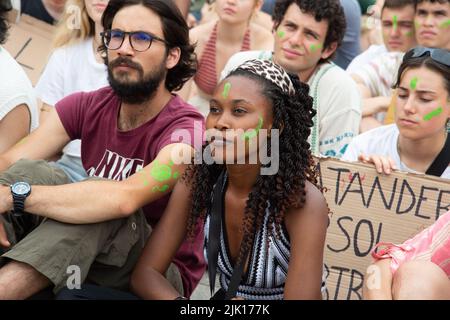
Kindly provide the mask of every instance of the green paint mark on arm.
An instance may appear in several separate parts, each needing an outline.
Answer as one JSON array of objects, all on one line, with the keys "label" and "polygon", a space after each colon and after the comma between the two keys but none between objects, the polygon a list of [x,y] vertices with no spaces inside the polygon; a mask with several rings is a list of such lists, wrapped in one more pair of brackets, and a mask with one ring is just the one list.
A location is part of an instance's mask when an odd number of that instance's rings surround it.
[{"label": "green paint mark on arm", "polygon": [[231,87],[231,84],[230,83],[226,83],[224,86],[224,89],[222,94],[223,98],[227,99],[228,98]]},{"label": "green paint mark on arm", "polygon": [[426,121],[428,121],[432,119],[433,117],[437,117],[438,116],[443,112],[443,108],[441,107],[440,107],[435,110],[431,112],[426,115],[425,115],[423,119]]},{"label": "green paint mark on arm", "polygon": [[260,115],[258,124],[256,128],[257,129],[252,129],[244,134],[242,137],[243,140],[249,140],[257,136],[257,135],[261,129],[263,125],[263,119]]},{"label": "green paint mark on arm", "polygon": [[161,182],[166,181],[170,179],[172,175],[172,171],[171,166],[174,164],[170,165],[160,164],[158,163],[160,162],[156,161],[152,168],[150,174],[155,180]]},{"label": "green paint mark on arm", "polygon": [[169,186],[167,185],[163,185],[165,186],[159,187],[156,186],[152,188],[152,192],[166,192],[169,188]]},{"label": "green paint mark on arm", "polygon": [[418,79],[419,78],[415,77],[411,80],[410,85],[411,90],[415,90],[417,86]]}]

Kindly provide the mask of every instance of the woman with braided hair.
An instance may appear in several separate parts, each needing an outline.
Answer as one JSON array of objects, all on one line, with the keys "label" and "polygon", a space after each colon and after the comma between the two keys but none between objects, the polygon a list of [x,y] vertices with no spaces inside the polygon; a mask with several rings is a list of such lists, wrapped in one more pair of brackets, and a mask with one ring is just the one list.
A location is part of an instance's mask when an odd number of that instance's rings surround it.
[{"label": "woman with braided hair", "polygon": [[[153,232],[135,269],[132,278],[132,290],[141,297],[148,299],[183,299],[163,276],[184,237],[192,235],[197,224],[205,222],[206,250],[210,279],[214,284],[215,270],[219,273],[220,287],[214,298],[257,299],[321,299],[321,292],[325,286],[323,279],[323,252],[328,219],[328,207],[318,185],[318,175],[307,142],[314,114],[307,86],[270,61],[250,60],[234,70],[217,86],[210,103],[210,112],[206,121],[207,134],[214,137],[205,148],[211,150],[214,163],[206,161],[200,164],[191,164],[174,189],[169,204],[161,221]],[[268,153],[272,156],[272,162],[278,161],[276,173],[262,174],[265,168],[275,164],[248,161],[255,149],[260,150],[263,146],[262,131],[267,132],[268,140],[279,139],[269,143]],[[245,141],[243,154],[233,152],[240,141]]]}]

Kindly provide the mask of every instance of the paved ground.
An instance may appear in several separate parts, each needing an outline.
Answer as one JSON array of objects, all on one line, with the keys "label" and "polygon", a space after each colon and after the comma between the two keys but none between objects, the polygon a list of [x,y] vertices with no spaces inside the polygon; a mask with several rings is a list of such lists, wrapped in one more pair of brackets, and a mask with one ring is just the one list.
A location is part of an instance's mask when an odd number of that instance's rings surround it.
[{"label": "paved ground", "polygon": [[[191,296],[190,300],[209,300],[211,296],[210,294],[209,283],[209,279],[206,271],[200,282],[195,290]],[[216,284],[215,288],[217,292],[219,286],[219,284],[216,275]]]}]

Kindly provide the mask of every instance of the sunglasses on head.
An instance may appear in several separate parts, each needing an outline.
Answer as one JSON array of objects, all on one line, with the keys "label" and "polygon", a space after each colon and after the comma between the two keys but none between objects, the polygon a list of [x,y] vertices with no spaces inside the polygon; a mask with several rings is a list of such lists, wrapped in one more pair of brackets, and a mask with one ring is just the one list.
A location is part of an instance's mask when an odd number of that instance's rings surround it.
[{"label": "sunglasses on head", "polygon": [[425,56],[429,56],[435,61],[444,65],[448,67],[450,67],[450,51],[443,49],[435,48],[419,47],[415,47],[407,52],[404,57],[404,61],[408,60],[408,59],[421,57]]}]

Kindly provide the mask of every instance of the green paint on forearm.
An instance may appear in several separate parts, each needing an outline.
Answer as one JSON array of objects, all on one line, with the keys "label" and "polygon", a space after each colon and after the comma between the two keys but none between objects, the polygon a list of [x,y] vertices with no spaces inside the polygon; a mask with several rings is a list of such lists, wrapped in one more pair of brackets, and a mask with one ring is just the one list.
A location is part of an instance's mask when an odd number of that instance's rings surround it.
[{"label": "green paint on forearm", "polygon": [[257,127],[254,129],[252,129],[247,132],[243,134],[242,139],[244,140],[248,140],[252,139],[257,136],[263,125],[263,119],[260,115],[259,120]]},{"label": "green paint on forearm", "polygon": [[441,107],[440,107],[435,110],[431,112],[426,115],[425,115],[423,119],[426,121],[428,121],[432,119],[433,117],[437,117],[438,116],[443,112],[443,108]]},{"label": "green paint on forearm", "polygon": [[229,95],[229,93],[231,89],[231,85],[230,83],[226,83],[224,86],[223,92],[222,94],[223,98],[227,99]]},{"label": "green paint on forearm", "polygon": [[169,188],[169,186],[167,185],[163,185],[165,186],[159,187],[156,186],[152,188],[152,192],[166,192]]}]

